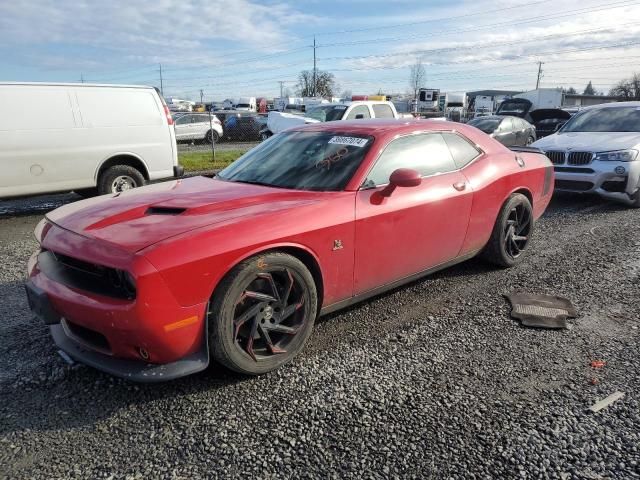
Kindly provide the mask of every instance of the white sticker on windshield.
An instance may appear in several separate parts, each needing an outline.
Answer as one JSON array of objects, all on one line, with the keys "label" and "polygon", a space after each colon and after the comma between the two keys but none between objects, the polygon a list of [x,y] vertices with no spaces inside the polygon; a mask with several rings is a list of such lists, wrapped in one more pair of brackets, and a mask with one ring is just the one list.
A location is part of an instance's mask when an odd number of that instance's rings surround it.
[{"label": "white sticker on windshield", "polygon": [[353,137],[335,136],[330,139],[328,143],[330,144],[349,145],[349,146],[364,147],[367,143],[369,139],[363,138]]},{"label": "white sticker on windshield", "polygon": [[334,107],[335,110],[346,110],[347,108],[347,106],[345,105],[339,105]]}]

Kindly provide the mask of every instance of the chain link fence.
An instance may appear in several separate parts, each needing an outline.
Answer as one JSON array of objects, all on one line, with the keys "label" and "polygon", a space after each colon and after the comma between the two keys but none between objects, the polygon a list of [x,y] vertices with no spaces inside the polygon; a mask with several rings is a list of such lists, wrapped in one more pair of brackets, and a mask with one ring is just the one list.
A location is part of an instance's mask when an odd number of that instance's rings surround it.
[{"label": "chain link fence", "polygon": [[266,116],[252,112],[226,111],[218,112],[177,112],[173,113],[179,160],[187,171],[195,171],[216,170],[224,167],[243,154],[260,143],[262,131],[266,126]]}]

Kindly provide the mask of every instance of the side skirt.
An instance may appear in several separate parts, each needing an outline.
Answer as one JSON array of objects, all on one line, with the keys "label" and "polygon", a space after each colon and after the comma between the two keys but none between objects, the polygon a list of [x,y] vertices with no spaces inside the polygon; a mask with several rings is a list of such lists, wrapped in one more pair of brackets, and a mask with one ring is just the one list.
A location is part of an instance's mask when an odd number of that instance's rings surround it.
[{"label": "side skirt", "polygon": [[341,301],[324,307],[320,311],[320,316],[326,315],[360,302],[398,287],[418,279],[463,262],[476,256],[482,250],[480,249],[463,256],[457,257],[452,260],[400,279],[378,287]]}]

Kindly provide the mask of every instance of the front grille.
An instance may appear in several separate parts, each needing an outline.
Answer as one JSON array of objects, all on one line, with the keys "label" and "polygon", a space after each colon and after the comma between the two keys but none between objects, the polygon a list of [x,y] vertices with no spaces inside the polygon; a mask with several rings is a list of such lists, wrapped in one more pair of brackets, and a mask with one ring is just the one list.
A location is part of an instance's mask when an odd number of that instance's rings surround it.
[{"label": "front grille", "polygon": [[593,152],[570,152],[568,158],[568,165],[586,165],[591,163],[593,156]]},{"label": "front grille", "polygon": [[95,264],[50,251],[42,251],[38,256],[38,265],[40,269],[46,276],[55,281],[72,288],[114,298],[132,300],[136,297],[135,286],[130,284],[123,271]]},{"label": "front grille", "polygon": [[550,160],[554,165],[560,165],[564,163],[565,159],[565,152],[557,151],[546,151],[545,154]]},{"label": "front grille", "polygon": [[592,189],[594,185],[592,182],[581,181],[561,180],[555,180],[555,188],[558,189],[574,191],[582,192],[587,191]]},{"label": "front grille", "polygon": [[591,174],[595,173],[593,169],[589,168],[571,167],[554,167],[555,172],[574,173]]}]

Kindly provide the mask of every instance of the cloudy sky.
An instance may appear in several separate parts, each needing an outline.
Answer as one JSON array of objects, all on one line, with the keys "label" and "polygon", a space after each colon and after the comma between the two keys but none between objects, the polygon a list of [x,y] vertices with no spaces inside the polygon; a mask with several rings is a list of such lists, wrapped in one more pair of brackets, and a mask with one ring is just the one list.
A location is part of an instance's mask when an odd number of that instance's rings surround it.
[{"label": "cloudy sky", "polygon": [[640,1],[580,0],[498,0],[430,1],[386,0],[126,0],[31,0],[27,2],[0,1],[0,81],[79,81],[160,85],[158,65],[162,64],[164,95],[199,99],[202,88],[206,100],[246,95],[273,96],[280,93],[279,81],[293,91],[299,71],[313,67],[313,43],[315,35],[318,68],[333,72],[341,89],[363,94],[407,92],[410,66],[420,59],[427,69],[427,86],[447,91],[466,91],[489,88],[523,90],[534,89],[539,61],[544,62],[541,87],[572,86],[580,90],[591,80],[596,89],[605,92],[618,80],[640,70]]}]

